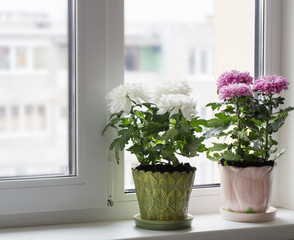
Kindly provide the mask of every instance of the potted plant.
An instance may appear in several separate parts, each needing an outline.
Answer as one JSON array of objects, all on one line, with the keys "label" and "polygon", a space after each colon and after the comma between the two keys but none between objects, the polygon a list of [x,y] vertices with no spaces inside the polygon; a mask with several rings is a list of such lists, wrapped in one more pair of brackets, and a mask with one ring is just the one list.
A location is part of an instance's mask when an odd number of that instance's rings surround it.
[{"label": "potted plant", "polygon": [[222,102],[208,104],[213,110],[217,111],[213,119],[208,120],[207,125],[209,129],[206,133],[206,137],[215,137],[219,140],[213,142],[213,146],[207,148],[207,157],[212,160],[219,162],[221,178],[221,189],[223,200],[223,209],[230,212],[247,213],[266,213],[269,207],[273,174],[276,159],[282,155],[286,150],[284,149],[278,153],[277,142],[273,136],[285,122],[289,112],[293,110],[293,107],[281,108],[284,102],[284,98],[279,95],[283,90],[287,90],[289,84],[288,80],[282,77],[274,75],[270,76],[261,76],[253,82],[253,77],[250,76],[248,72],[233,71],[223,73],[219,78],[217,84],[218,90],[218,94]]},{"label": "potted plant", "polygon": [[[105,128],[104,133],[109,127],[116,130],[117,138],[113,140],[110,146],[110,150],[114,150],[117,163],[119,163],[119,152],[125,149],[136,155],[139,164],[136,168],[132,170],[140,212],[140,222],[136,221],[137,226],[147,228],[157,228],[154,222],[166,222],[172,224],[171,228],[183,228],[191,226],[186,221],[188,217],[187,213],[190,194],[193,186],[196,168],[187,163],[182,163],[179,159],[179,155],[188,158],[197,156],[199,152],[205,151],[206,149],[203,143],[205,137],[201,135],[203,126],[206,126],[206,121],[198,117],[195,109],[196,104],[189,94],[191,90],[186,83],[178,81],[168,81],[156,85],[151,93],[146,92],[147,88],[137,84],[130,84],[122,85],[112,90],[108,96],[110,103],[109,107],[111,114],[109,122]],[[166,230],[168,227],[158,227]],[[146,224],[140,225],[145,221]]]}]

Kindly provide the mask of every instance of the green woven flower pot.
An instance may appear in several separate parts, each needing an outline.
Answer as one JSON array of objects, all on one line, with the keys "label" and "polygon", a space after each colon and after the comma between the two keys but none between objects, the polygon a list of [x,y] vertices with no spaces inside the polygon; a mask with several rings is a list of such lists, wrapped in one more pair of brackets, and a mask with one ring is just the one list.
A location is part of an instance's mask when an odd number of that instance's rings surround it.
[{"label": "green woven flower pot", "polygon": [[195,176],[195,171],[185,172],[175,172],[171,173],[167,172],[163,173],[150,171],[146,172],[132,169],[133,176],[135,184],[137,198],[140,210],[141,218],[145,220],[160,221],[174,221],[185,220],[187,217],[188,205],[190,196],[192,189]]}]

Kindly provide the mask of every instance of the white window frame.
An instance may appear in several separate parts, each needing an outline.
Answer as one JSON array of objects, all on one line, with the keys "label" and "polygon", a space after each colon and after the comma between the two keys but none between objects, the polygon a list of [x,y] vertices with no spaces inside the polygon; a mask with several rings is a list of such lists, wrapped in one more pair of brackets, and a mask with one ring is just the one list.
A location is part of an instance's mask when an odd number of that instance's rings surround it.
[{"label": "white window frame", "polygon": [[[23,179],[0,182],[0,227],[64,223],[88,221],[123,219],[130,218],[139,211],[135,194],[124,194],[123,173],[123,161],[117,165],[111,152],[107,160],[108,144],[109,138],[102,137],[101,133],[106,123],[106,101],[105,96],[108,91],[123,82],[124,69],[122,45],[123,41],[123,0],[77,0],[78,17],[77,22],[77,43],[78,47],[76,76],[77,80],[77,117],[76,122],[78,127],[76,132],[77,142],[77,176],[36,179]],[[217,212],[221,204],[220,189],[215,187],[208,189],[197,189],[192,192],[189,212],[196,213]],[[269,17],[280,19],[281,15],[281,7],[271,7],[275,5],[281,6],[279,2],[270,0],[266,10]],[[276,27],[265,34],[271,36],[271,41],[278,41],[279,36],[273,32],[280,29]],[[274,196],[275,205],[279,206],[279,193]],[[267,45],[267,52],[272,52],[272,46]],[[274,68],[267,62],[267,71]],[[115,204],[111,207],[107,207],[107,200],[110,205]],[[271,61],[270,54],[265,57]],[[277,183],[274,192],[279,188]]]}]

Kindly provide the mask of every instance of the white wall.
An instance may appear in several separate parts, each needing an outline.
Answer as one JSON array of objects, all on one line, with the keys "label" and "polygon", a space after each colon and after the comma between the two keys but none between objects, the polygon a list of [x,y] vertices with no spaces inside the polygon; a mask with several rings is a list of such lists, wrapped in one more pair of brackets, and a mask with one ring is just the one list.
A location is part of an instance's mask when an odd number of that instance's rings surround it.
[{"label": "white wall", "polygon": [[[280,180],[280,188],[281,206],[288,208],[294,208],[294,186],[293,188],[294,180],[294,116],[294,112],[292,112],[287,120],[286,125],[281,129],[280,134],[280,142],[279,142],[281,146],[287,146],[287,151],[285,155],[279,160],[279,164],[281,169]],[[286,99],[286,106],[290,105],[294,106],[294,39],[294,1],[290,0],[283,0],[282,39],[282,76],[288,78],[290,85],[289,89],[285,95]]]},{"label": "white wall", "polygon": [[214,60],[214,70],[215,76],[218,76],[225,71],[230,71],[232,68],[240,71],[249,71],[253,77],[254,69],[254,1],[242,0],[234,1],[236,0],[224,0],[220,1],[214,0],[214,47],[215,51]]}]

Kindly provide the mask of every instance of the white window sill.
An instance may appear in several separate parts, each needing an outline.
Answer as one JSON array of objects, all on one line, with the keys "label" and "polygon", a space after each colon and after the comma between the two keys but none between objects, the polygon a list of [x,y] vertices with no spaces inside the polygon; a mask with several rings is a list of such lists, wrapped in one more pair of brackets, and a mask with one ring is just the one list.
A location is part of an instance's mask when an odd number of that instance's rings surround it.
[{"label": "white window sill", "polygon": [[256,224],[250,223],[242,223],[226,221],[221,218],[219,213],[195,215],[191,229],[174,231],[153,231],[136,228],[133,220],[95,222],[87,223],[41,226],[14,228],[4,228],[0,230],[0,240],[29,240],[40,239],[45,240],[60,239],[64,240],[68,239],[72,240],[113,239],[168,239],[168,240],[179,239],[183,240],[190,239],[227,239],[236,239],[240,240],[245,239],[294,239],[294,210],[279,209],[276,220],[271,222],[261,223]]}]

